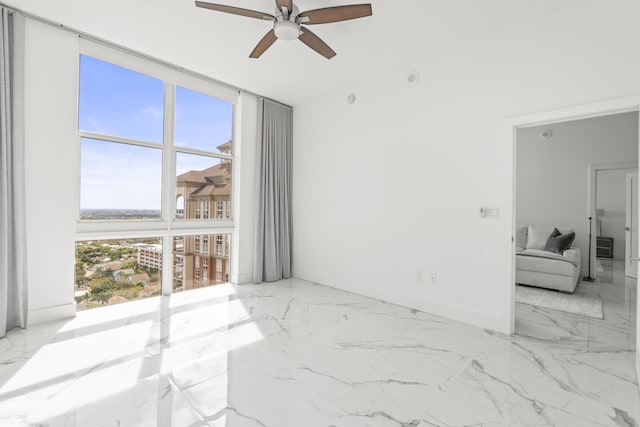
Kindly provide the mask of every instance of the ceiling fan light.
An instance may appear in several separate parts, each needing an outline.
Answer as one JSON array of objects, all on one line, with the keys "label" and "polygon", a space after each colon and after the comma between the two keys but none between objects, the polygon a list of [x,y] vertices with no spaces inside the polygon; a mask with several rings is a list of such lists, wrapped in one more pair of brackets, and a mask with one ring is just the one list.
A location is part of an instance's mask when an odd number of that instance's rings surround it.
[{"label": "ceiling fan light", "polygon": [[298,24],[288,21],[280,21],[275,24],[274,30],[276,35],[278,39],[283,40],[294,40],[298,38],[299,34],[299,28]]}]

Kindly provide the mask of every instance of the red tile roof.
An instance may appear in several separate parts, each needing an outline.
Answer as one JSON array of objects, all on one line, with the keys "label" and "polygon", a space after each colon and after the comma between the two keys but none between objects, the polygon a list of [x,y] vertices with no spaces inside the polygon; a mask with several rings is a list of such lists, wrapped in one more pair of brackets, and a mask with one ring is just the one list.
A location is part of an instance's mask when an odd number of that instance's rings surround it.
[{"label": "red tile roof", "polygon": [[111,304],[115,304],[129,301],[129,300],[119,295],[116,295],[109,298],[108,303]]},{"label": "red tile roof", "polygon": [[130,282],[134,283],[139,281],[148,282],[150,278],[149,277],[147,274],[148,273],[139,273],[141,274],[136,274],[129,276],[129,278]]},{"label": "red tile roof", "polygon": [[199,187],[188,195],[191,197],[198,196],[227,196],[231,194],[231,162],[225,162],[200,171],[190,171],[180,175],[177,178],[178,185],[182,184],[195,184]]}]

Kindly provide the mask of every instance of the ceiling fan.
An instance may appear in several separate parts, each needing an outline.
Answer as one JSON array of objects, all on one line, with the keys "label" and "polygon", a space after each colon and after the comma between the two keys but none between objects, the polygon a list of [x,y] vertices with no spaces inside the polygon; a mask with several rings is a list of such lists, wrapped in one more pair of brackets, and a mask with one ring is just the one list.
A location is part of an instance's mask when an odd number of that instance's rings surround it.
[{"label": "ceiling fan", "polygon": [[292,0],[276,0],[276,9],[274,15],[257,11],[242,8],[199,1],[194,2],[197,7],[249,17],[272,21],[273,27],[258,43],[251,53],[249,58],[259,58],[277,39],[286,40],[293,40],[298,39],[315,51],[329,60],[337,54],[321,39],[302,24],[307,25],[330,23],[360,18],[372,15],[371,4],[359,4],[329,7],[300,12]]}]

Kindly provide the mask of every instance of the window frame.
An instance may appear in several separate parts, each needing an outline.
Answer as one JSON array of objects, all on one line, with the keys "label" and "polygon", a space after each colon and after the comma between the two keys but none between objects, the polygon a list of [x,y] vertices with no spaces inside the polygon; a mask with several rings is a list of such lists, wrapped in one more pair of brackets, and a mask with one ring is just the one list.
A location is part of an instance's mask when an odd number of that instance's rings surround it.
[{"label": "window frame", "polygon": [[[87,131],[79,129],[79,113],[76,117],[76,150],[77,156],[76,185],[76,241],[100,240],[105,239],[161,237],[163,250],[162,261],[162,294],[167,295],[173,292],[173,277],[176,273],[173,263],[173,238],[181,236],[227,234],[233,239],[235,235],[235,225],[232,217],[220,220],[212,219],[183,219],[177,217],[176,178],[176,162],[178,153],[190,154],[231,161],[234,165],[237,140],[239,92],[207,79],[172,68],[151,59],[81,38],[79,42],[79,55],[84,55],[164,81],[163,138],[162,144]],[[160,219],[123,221],[115,220],[80,220],[81,152],[81,138],[90,138],[110,142],[121,143],[158,149],[162,150],[161,213]],[[175,96],[177,85],[218,99],[230,103],[232,107],[231,140],[231,154],[218,153],[178,146],[174,145],[175,107]],[[237,200],[236,172],[232,172],[230,200]],[[79,92],[75,98],[79,102]],[[76,80],[79,81],[80,69]]]}]

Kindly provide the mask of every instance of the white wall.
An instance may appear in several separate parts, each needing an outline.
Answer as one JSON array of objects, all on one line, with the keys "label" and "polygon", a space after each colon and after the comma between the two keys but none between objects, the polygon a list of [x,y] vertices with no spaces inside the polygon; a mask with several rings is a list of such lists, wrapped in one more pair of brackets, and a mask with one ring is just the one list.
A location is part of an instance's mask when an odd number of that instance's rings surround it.
[{"label": "white wall", "polygon": [[621,260],[625,259],[626,223],[626,175],[634,170],[606,170],[598,171],[596,177],[597,187],[596,198],[596,204],[597,208],[604,209],[604,215],[601,219],[601,235],[614,238],[614,259]]},{"label": "white wall", "polygon": [[[570,227],[576,231],[575,245],[580,247],[582,256],[581,268],[586,275],[588,268],[589,166],[595,164],[628,162],[638,158],[638,112],[632,112],[520,129],[517,132],[516,157],[517,181],[516,194],[516,223],[521,224],[531,224]],[[540,140],[539,135],[545,128],[553,131],[553,136],[547,140]],[[624,183],[622,189],[622,214],[624,214]],[[595,239],[591,247],[595,248]]]},{"label": "white wall", "polygon": [[257,154],[256,138],[257,130],[257,96],[243,92],[239,99],[237,112],[239,119],[236,123],[238,128],[234,138],[242,143],[234,145],[234,180],[233,185],[239,190],[234,193],[235,197],[233,211],[236,238],[232,249],[232,271],[231,282],[238,284],[253,283],[255,226],[256,170]]},{"label": "white wall", "polygon": [[[507,211],[506,201],[511,199],[504,182],[511,182],[508,142],[503,139],[506,118],[599,100],[620,97],[640,92],[640,58],[636,54],[640,29],[634,22],[640,10],[640,3],[625,3],[625,7],[610,8],[603,3],[592,2],[581,5],[579,11],[569,8],[550,15],[542,22],[518,22],[508,38],[501,34],[486,38],[482,49],[461,50],[442,57],[425,57],[416,52],[415,62],[399,64],[386,63],[344,88],[328,89],[326,94],[295,106],[294,139],[294,273],[298,277],[482,326],[507,332],[511,326],[510,304],[504,279],[508,268],[504,254],[509,252],[511,235],[504,232],[510,218],[481,219],[477,213],[480,206],[495,206]],[[437,285],[415,281],[417,271],[437,272]],[[421,71],[420,84],[408,88],[403,80],[410,70]],[[346,96],[355,92],[357,101],[348,105]]]},{"label": "white wall", "polygon": [[29,302],[29,325],[75,314],[74,290],[75,226],[78,187],[75,164],[78,160],[79,155],[76,149],[78,46],[77,37],[30,20],[26,20],[25,76],[26,164],[26,188]]},{"label": "white wall", "polygon": [[[26,183],[29,301],[29,325],[75,315],[74,286],[75,242],[77,227],[79,156],[77,138],[77,94],[79,59],[79,40],[77,36],[27,18],[25,71],[26,159],[25,163]],[[243,283],[251,281],[253,277],[254,204],[255,184],[257,101],[254,95],[243,94],[236,110],[235,146],[234,173],[234,218],[238,231],[233,250],[232,281]]]}]

